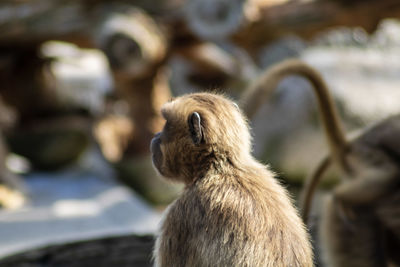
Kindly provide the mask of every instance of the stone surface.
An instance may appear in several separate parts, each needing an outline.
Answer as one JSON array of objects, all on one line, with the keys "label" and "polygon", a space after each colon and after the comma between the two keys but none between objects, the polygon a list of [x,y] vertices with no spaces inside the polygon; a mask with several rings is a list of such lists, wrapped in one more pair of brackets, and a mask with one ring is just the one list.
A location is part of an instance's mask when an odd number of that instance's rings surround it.
[{"label": "stone surface", "polygon": [[134,234],[138,235],[153,234],[157,228],[160,218],[160,214],[154,211],[141,199],[125,187],[117,183],[111,176],[97,175],[89,171],[75,170],[69,170],[56,173],[37,173],[26,176],[27,185],[30,191],[30,202],[21,209],[13,211],[0,210],[0,258],[31,249],[109,236]]}]

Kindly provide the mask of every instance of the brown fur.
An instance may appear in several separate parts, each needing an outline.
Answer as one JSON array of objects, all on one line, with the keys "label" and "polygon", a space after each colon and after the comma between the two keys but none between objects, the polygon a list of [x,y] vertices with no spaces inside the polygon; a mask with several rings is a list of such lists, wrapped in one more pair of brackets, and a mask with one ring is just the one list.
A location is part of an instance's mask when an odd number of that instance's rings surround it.
[{"label": "brown fur", "polygon": [[[350,169],[344,170],[344,174],[348,179],[337,187],[335,191],[336,198],[349,205],[357,206],[371,203],[378,200],[396,190],[399,183],[400,165],[400,139],[397,138],[400,134],[400,114],[389,118],[365,130],[355,138],[348,142],[348,149],[343,155]],[[312,199],[313,194],[318,184],[329,167],[334,162],[328,154],[321,162],[307,180],[306,186],[304,190],[303,211],[303,218],[307,219]]]},{"label": "brown fur", "polygon": [[[276,87],[281,80],[289,75],[299,75],[309,80],[317,97],[322,122],[331,151],[330,155],[325,157],[307,181],[303,196],[303,218],[307,221],[309,211],[314,191],[323,175],[332,163],[338,164],[347,180],[336,187],[325,204],[321,226],[320,234],[328,260],[333,266],[385,266],[392,258],[391,251],[398,251],[400,240],[400,215],[398,207],[400,198],[392,197],[399,192],[400,178],[400,116],[395,116],[367,130],[357,138],[349,142],[345,136],[334,104],[330,96],[328,88],[318,72],[301,61],[295,60],[288,60],[274,66],[269,69],[245,91],[242,100],[243,109],[248,116],[253,116],[260,106]],[[387,233],[396,233],[393,238]]]},{"label": "brown fur", "polygon": [[[207,93],[202,93],[182,96],[164,105],[162,112],[167,121],[163,131],[153,139],[151,146],[155,168],[166,178],[186,183],[182,194],[167,210],[161,229],[161,233],[156,242],[155,257],[156,266],[304,266],[312,266],[312,253],[307,234],[302,223],[285,190],[275,179],[273,173],[254,159],[251,155],[250,135],[246,121],[239,110],[232,102],[221,96]],[[192,139],[188,120],[193,112],[197,112],[201,119],[202,140],[197,145]]]},{"label": "brown fur", "polygon": [[[400,248],[400,214],[399,210],[400,198],[398,197],[400,188],[400,134],[400,114],[387,119],[374,126],[369,128],[349,143],[348,152],[344,155],[351,168],[351,172],[343,172],[346,179],[335,188],[331,194],[331,199],[326,202],[320,227],[321,239],[326,248],[327,261],[332,262],[332,266],[387,266],[390,261],[400,266],[400,259],[397,255]],[[313,174],[308,182],[304,195],[307,197],[303,216],[307,218],[309,208],[311,204],[312,196],[317,184],[329,166],[330,162],[326,165],[322,163],[318,168],[322,170]]]}]

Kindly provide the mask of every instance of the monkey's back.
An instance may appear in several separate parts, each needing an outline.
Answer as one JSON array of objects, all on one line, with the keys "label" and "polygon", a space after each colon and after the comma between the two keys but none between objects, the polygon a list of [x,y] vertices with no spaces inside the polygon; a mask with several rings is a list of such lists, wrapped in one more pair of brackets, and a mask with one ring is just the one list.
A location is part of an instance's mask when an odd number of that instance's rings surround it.
[{"label": "monkey's back", "polygon": [[180,198],[171,205],[165,218],[161,235],[157,242],[157,249],[161,250],[164,258],[156,259],[161,266],[312,266],[312,255],[309,242],[303,225],[283,188],[272,178],[272,174],[264,168],[254,171],[211,176],[198,180],[188,186]]}]

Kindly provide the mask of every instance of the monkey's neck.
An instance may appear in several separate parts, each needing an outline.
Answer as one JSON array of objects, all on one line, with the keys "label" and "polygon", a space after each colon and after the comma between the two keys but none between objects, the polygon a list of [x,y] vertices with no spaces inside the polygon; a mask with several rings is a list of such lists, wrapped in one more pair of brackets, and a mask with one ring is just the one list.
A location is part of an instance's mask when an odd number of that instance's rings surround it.
[{"label": "monkey's neck", "polygon": [[[247,170],[250,164],[252,168],[259,165],[250,155],[243,155],[235,156],[230,154],[226,152],[220,152],[212,151],[209,155],[205,156],[198,164],[192,164],[191,169],[188,174],[188,179],[184,179],[190,182],[187,184],[192,184],[206,177],[224,176],[231,175],[237,175],[238,172],[243,173]],[[247,162],[246,166],[240,162]]]}]

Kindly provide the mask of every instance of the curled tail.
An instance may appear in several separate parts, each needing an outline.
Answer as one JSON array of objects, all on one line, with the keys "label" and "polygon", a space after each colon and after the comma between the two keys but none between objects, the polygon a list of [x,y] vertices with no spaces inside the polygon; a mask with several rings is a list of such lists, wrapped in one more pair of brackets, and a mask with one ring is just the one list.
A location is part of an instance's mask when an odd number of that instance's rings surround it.
[{"label": "curled tail", "polygon": [[325,156],[314,170],[307,178],[304,187],[302,191],[300,203],[301,213],[302,218],[305,224],[307,224],[314,194],[314,193],[324,174],[331,164],[331,158],[329,156]]},{"label": "curled tail", "polygon": [[288,76],[295,75],[301,76],[307,79],[311,84],[314,92],[317,98],[320,116],[326,135],[333,159],[339,163],[344,170],[350,170],[344,155],[347,149],[348,144],[344,134],[343,129],[338,116],[337,111],[325,82],[319,73],[313,68],[301,61],[296,59],[290,59],[277,64],[268,69],[253,83],[245,90],[241,98],[241,107],[249,119],[253,117],[260,107],[272,93],[281,81]]}]

